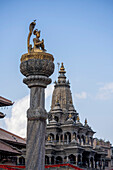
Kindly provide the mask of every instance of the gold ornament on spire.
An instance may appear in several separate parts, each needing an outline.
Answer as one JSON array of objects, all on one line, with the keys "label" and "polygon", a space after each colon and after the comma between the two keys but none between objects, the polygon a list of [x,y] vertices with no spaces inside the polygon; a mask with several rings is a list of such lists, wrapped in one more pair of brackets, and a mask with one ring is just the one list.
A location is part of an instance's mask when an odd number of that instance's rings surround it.
[{"label": "gold ornament on spire", "polygon": [[69,114],[69,118],[71,119],[72,118],[72,114]]},{"label": "gold ornament on spire", "polygon": [[88,137],[86,135],[86,145],[88,142]]},{"label": "gold ornament on spire", "polygon": [[61,66],[59,73],[66,73],[63,63],[62,61]]},{"label": "gold ornament on spire", "polygon": [[87,125],[87,119],[85,119],[85,125]]},{"label": "gold ornament on spire", "polygon": [[79,116],[77,116],[77,122],[81,121],[80,120]]},{"label": "gold ornament on spire", "polygon": [[56,103],[59,103],[58,96],[56,99]]},{"label": "gold ornament on spire", "polygon": [[50,141],[51,140],[49,135],[48,137],[48,141]]}]

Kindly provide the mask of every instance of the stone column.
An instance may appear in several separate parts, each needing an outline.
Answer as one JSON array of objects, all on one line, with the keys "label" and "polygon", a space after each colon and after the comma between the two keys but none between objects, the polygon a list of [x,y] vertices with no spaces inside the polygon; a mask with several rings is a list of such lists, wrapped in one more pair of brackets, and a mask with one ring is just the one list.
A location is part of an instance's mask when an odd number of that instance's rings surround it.
[{"label": "stone column", "polygon": [[67,137],[67,144],[69,144],[69,135],[67,134],[66,133]]},{"label": "stone column", "polygon": [[76,155],[76,165],[78,165],[78,155]]},{"label": "stone column", "polygon": [[17,156],[17,165],[19,165],[19,156]]},{"label": "stone column", "polygon": [[73,133],[71,133],[71,142],[73,139]]},{"label": "stone column", "polygon": [[63,145],[64,143],[64,132],[63,134]]},{"label": "stone column", "polygon": [[26,84],[27,84],[30,89],[30,107],[27,112],[27,137],[26,156],[26,170],[44,170],[45,168],[45,140],[46,126],[46,122],[47,114],[45,108],[45,89],[47,85],[51,83],[51,79],[49,77],[53,72],[54,70],[53,57],[51,54],[43,52],[33,52],[22,55],[20,69],[21,73],[25,76],[27,77],[22,81]]},{"label": "stone column", "polygon": [[54,143],[56,143],[56,132],[54,135]]},{"label": "stone column", "polygon": [[69,163],[69,159],[67,155],[67,163]]}]

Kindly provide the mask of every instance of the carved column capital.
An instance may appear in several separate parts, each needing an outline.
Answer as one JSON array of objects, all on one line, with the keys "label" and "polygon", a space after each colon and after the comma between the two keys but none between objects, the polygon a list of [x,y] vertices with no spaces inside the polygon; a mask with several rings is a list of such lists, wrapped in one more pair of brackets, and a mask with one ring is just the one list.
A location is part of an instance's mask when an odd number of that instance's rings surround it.
[{"label": "carved column capital", "polygon": [[46,88],[47,85],[51,83],[51,79],[45,76],[41,75],[31,75],[23,79],[23,82],[27,85],[28,85],[29,88],[38,86]]}]

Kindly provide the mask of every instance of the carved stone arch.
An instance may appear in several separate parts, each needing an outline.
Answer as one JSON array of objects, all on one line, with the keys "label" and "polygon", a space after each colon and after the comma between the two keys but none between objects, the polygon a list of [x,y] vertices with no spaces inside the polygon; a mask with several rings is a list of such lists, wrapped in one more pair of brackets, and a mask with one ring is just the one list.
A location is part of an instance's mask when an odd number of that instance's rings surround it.
[{"label": "carved stone arch", "polygon": [[25,159],[22,155],[20,158],[19,156],[19,164],[21,165],[25,165]]},{"label": "carved stone arch", "polygon": [[77,137],[77,133],[75,132],[73,132],[73,137],[76,141]]},{"label": "carved stone arch", "polygon": [[80,145],[81,143],[81,138],[79,134],[77,136],[77,141]]},{"label": "carved stone arch", "polygon": [[53,155],[51,158],[51,164],[55,164],[55,157]]},{"label": "carved stone arch", "polygon": [[64,140],[67,144],[71,142],[71,133],[69,132],[65,132],[64,135]]},{"label": "carved stone arch", "polygon": [[56,159],[56,164],[60,164],[63,163],[63,160],[61,156],[57,156]]},{"label": "carved stone arch", "polygon": [[76,162],[76,155],[75,157],[72,153],[70,156],[69,154],[69,160],[71,164],[75,164]]},{"label": "carved stone arch", "polygon": [[83,134],[81,137],[81,145],[85,145],[85,136]]},{"label": "carved stone arch", "polygon": [[49,163],[49,158],[46,154],[45,156],[45,164],[48,165]]},{"label": "carved stone arch", "polygon": [[56,142],[59,142],[59,134],[56,134]]},{"label": "carved stone arch", "polygon": [[56,115],[54,119],[57,121],[55,122],[59,122],[59,117],[57,116]]},{"label": "carved stone arch", "polygon": [[78,158],[78,164],[81,164],[81,161],[82,157],[79,153]]},{"label": "carved stone arch", "polygon": [[54,135],[55,134],[51,133],[49,135],[51,142],[55,141],[54,140]]}]

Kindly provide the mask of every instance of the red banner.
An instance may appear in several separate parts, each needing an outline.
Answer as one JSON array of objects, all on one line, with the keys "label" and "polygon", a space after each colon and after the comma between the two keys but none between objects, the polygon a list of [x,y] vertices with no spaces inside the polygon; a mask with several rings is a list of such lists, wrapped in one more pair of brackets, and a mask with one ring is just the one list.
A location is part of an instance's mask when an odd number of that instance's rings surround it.
[{"label": "red banner", "polygon": [[[67,167],[65,166],[70,167],[76,170],[84,170],[80,168],[70,164],[57,164],[55,165],[45,165],[45,168],[60,167],[65,167],[63,166]],[[19,166],[5,165],[0,165],[0,169],[1,168],[9,170],[18,170],[21,169],[19,170],[24,169],[25,169],[25,166]],[[17,169],[17,168],[18,168],[19,169]]]}]

